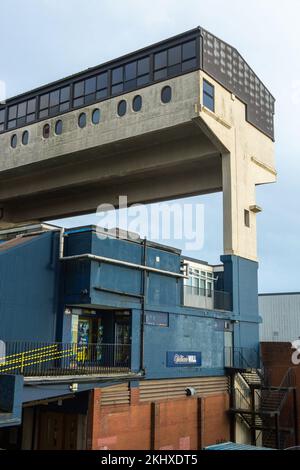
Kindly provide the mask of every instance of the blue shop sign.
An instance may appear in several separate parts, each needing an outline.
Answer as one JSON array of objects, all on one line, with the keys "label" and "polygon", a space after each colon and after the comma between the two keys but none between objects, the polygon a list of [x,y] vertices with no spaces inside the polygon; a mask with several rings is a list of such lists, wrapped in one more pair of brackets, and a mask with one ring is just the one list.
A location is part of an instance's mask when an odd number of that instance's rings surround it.
[{"label": "blue shop sign", "polygon": [[172,352],[168,351],[167,354],[167,367],[190,367],[201,366],[202,362],[201,356],[201,352],[184,352],[180,351]]}]

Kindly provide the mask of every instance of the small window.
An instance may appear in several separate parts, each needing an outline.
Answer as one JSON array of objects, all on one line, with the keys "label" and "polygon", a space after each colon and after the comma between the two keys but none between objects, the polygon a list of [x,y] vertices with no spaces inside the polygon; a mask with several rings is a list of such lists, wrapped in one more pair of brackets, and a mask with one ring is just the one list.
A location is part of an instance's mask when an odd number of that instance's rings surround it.
[{"label": "small window", "polygon": [[164,86],[161,92],[161,99],[162,103],[166,103],[165,104],[170,102],[172,98],[172,90],[170,86]]},{"label": "small window", "polygon": [[214,86],[209,83],[208,81],[204,80],[203,81],[203,105],[207,108],[214,112],[215,110],[215,97]]},{"label": "small window", "polygon": [[15,133],[13,136],[12,134],[11,141],[11,146],[12,148],[16,148],[17,144],[17,136]]},{"label": "small window", "polygon": [[78,124],[80,128],[84,128],[85,127],[87,122],[86,113],[81,113],[79,116],[78,120]]},{"label": "small window", "polygon": [[24,145],[28,145],[29,141],[29,133],[27,130],[23,132],[22,137],[22,144]]},{"label": "small window", "polygon": [[125,100],[121,100],[118,104],[118,115],[121,117],[125,115],[127,110],[127,104]]},{"label": "small window", "polygon": [[50,134],[50,126],[49,124],[45,124],[43,128],[43,136],[45,139],[49,138]]},{"label": "small window", "polygon": [[92,123],[95,125],[99,124],[100,120],[100,111],[99,109],[95,109],[94,111],[93,109],[92,118]]},{"label": "small window", "polygon": [[134,112],[139,112],[141,110],[142,106],[142,97],[139,95],[138,95],[134,97],[132,107]]},{"label": "small window", "polygon": [[249,210],[244,210],[244,222],[246,227],[250,227],[250,214]]},{"label": "small window", "polygon": [[63,131],[63,124],[62,120],[58,120],[56,123],[55,128],[55,134],[57,135],[61,135]]}]

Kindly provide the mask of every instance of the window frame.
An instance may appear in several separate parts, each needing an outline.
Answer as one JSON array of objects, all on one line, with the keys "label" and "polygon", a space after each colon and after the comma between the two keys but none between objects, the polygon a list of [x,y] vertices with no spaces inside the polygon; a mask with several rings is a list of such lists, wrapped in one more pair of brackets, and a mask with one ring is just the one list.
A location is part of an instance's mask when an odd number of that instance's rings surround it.
[{"label": "window frame", "polygon": [[[208,109],[214,113],[215,113],[215,86],[207,80],[208,79],[203,78],[203,105]],[[212,100],[212,107],[210,107],[210,105],[205,103],[205,98]],[[208,90],[204,87],[209,86],[212,90],[212,94],[210,94]]]}]

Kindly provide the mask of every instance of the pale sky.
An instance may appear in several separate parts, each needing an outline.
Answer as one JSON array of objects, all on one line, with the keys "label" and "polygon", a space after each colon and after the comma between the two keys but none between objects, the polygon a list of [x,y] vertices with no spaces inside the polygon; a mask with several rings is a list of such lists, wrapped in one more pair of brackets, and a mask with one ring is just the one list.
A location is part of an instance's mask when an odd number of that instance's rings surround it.
[{"label": "pale sky", "polygon": [[[0,64],[0,80],[7,82],[7,97],[12,96],[122,55],[200,25],[236,47],[276,98],[276,157],[279,181],[273,185],[262,186],[257,189],[257,203],[265,209],[258,217],[258,235],[260,266],[259,275],[260,292],[289,291],[300,291],[298,267],[300,260],[300,226],[299,213],[300,189],[298,181],[300,173],[300,157],[297,142],[300,126],[300,30],[299,26],[300,0],[254,0],[250,1],[236,0],[184,0],[138,0],[25,0],[0,1],[0,29],[1,41]],[[222,200],[220,194],[192,199],[205,204],[205,236],[203,249],[188,254],[216,264],[222,251]],[[98,220],[93,215],[59,222],[66,226],[94,223]],[[183,247],[178,241],[173,241],[174,246]]]}]

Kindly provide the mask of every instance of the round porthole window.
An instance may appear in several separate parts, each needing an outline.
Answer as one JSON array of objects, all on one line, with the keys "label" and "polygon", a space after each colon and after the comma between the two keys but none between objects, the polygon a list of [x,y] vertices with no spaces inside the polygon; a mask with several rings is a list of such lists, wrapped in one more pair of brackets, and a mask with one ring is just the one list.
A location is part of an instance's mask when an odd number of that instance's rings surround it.
[{"label": "round porthole window", "polygon": [[127,104],[125,100],[121,100],[118,104],[118,115],[121,117],[125,115],[127,110]]},{"label": "round porthole window", "polygon": [[133,100],[132,107],[134,112],[139,112],[141,110],[142,106],[142,97],[140,95],[136,95],[138,96],[135,96]]},{"label": "round porthole window", "polygon": [[43,136],[45,139],[49,138],[50,134],[50,126],[49,124],[45,124],[43,128]]},{"label": "round porthole window", "polygon": [[95,125],[99,124],[100,120],[100,111],[99,109],[95,109],[94,111],[93,109],[92,118],[92,123]]},{"label": "round porthole window", "polygon": [[84,128],[86,126],[87,122],[87,120],[86,113],[81,113],[79,116],[78,120],[78,124],[80,128]]},{"label": "round porthole window", "polygon": [[61,135],[63,131],[63,124],[62,120],[58,120],[56,123],[55,128],[55,134],[57,135]]},{"label": "round porthole window", "polygon": [[22,137],[22,143],[23,145],[27,145],[29,142],[29,133],[27,130],[23,132]]},{"label": "round porthole window", "polygon": [[161,94],[161,102],[165,104],[170,102],[172,98],[172,90],[170,86],[166,86],[162,89]]},{"label": "round porthole window", "polygon": [[17,136],[15,133],[13,136],[12,134],[11,141],[11,146],[12,148],[16,148],[17,144]]}]

